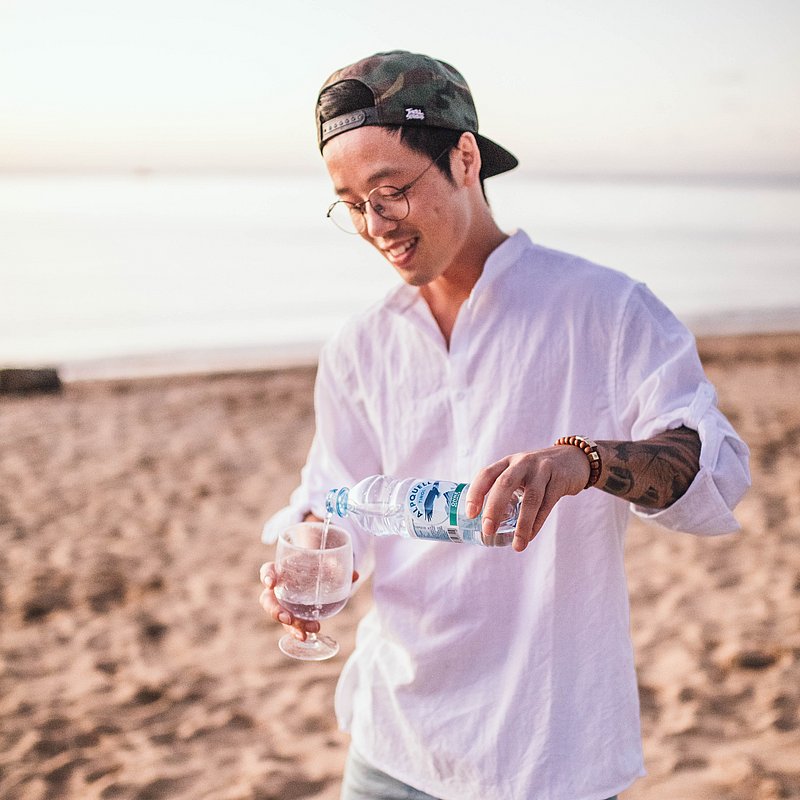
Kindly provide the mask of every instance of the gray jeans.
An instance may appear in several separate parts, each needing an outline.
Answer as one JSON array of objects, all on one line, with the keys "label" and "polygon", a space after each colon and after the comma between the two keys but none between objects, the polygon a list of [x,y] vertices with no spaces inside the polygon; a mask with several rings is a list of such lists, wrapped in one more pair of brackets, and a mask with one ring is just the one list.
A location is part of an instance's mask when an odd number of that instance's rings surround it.
[{"label": "gray jeans", "polygon": [[[438,799],[393,778],[368,764],[350,747],[344,774],[341,795],[341,800],[436,800]],[[616,796],[607,800],[618,800]]]}]

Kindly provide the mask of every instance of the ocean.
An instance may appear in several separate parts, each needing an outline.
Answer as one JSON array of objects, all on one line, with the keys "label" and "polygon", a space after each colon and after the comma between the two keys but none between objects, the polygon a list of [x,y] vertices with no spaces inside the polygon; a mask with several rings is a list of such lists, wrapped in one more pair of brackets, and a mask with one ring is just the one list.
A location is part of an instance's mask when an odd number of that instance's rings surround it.
[{"label": "ocean", "polygon": [[[352,313],[376,300],[399,280],[392,269],[358,238],[339,232],[324,216],[332,194],[323,172],[315,174],[0,175],[0,366],[57,366],[70,378],[251,367],[313,361],[320,345]],[[560,178],[513,174],[487,181],[488,196],[501,227],[509,231],[521,227],[538,243],[578,254],[641,279],[698,333],[800,329],[800,186],[798,182]]]}]

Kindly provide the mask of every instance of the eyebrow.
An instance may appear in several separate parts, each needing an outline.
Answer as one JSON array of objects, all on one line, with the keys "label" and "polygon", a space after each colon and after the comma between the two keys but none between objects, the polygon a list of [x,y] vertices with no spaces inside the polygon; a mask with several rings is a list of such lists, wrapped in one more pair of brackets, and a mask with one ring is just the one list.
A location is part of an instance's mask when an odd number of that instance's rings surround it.
[{"label": "eyebrow", "polygon": [[[398,168],[394,167],[384,167],[371,174],[366,181],[368,185],[378,186],[383,185],[378,182],[390,178],[390,176],[398,174]],[[352,190],[348,187],[334,187],[335,194],[340,197],[347,194],[352,193]]]}]

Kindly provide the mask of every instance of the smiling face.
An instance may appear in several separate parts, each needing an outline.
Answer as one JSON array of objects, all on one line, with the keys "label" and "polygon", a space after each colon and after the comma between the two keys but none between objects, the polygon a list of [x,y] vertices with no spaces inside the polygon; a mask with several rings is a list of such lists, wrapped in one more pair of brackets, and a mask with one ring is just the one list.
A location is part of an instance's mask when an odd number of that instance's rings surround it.
[{"label": "smiling face", "polygon": [[475,201],[475,185],[468,172],[461,149],[456,148],[442,159],[450,158],[453,180],[448,180],[436,166],[426,171],[432,160],[404,145],[397,133],[377,126],[367,126],[338,135],[325,145],[323,156],[339,199],[355,203],[362,203],[374,188],[385,185],[403,187],[424,172],[407,193],[411,211],[405,219],[397,221],[382,219],[367,203],[366,210],[366,226],[361,236],[379,251],[407,283],[414,286],[424,286],[468,266],[467,252]]}]

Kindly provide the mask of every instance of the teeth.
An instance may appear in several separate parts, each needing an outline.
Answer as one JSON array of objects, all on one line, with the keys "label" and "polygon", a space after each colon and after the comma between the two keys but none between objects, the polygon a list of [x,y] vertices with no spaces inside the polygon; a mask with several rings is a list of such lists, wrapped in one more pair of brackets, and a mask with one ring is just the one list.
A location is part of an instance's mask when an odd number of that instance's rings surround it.
[{"label": "teeth", "polygon": [[388,251],[389,255],[395,258],[402,255],[414,246],[416,240],[414,239],[396,248],[390,249]]}]

